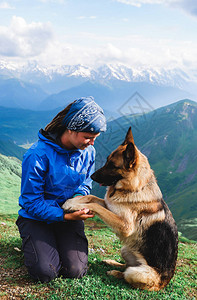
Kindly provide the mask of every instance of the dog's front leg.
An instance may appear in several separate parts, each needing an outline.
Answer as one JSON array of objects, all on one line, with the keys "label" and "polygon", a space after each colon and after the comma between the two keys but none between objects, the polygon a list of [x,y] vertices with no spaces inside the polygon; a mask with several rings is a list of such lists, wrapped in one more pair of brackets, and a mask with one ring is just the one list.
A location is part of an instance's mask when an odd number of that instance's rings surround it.
[{"label": "dog's front leg", "polygon": [[100,205],[101,205],[101,206],[106,208],[105,200],[97,197],[93,195],[88,195],[86,196],[80,197],[82,201],[85,200],[85,203],[96,203]]},{"label": "dog's front leg", "polygon": [[106,208],[105,209],[105,204],[104,200],[92,195],[88,195],[88,196],[77,197],[69,199],[63,204],[62,208],[66,211],[70,210],[71,211],[79,210],[82,209],[86,208],[98,215],[106,224],[112,228],[115,233],[122,236],[127,237],[133,233],[135,226],[135,220],[137,215],[133,214],[132,221],[131,218],[129,222],[127,222],[125,218],[122,217],[117,215]]},{"label": "dog's front leg", "polygon": [[74,206],[78,209],[86,208],[93,212],[101,218],[107,225],[111,227],[114,232],[123,237],[127,237],[133,233],[134,223],[132,222],[128,223],[123,217],[117,215],[104,207],[103,207],[97,203],[89,203],[85,204],[81,204],[78,206]]},{"label": "dog's front leg", "polygon": [[65,212],[66,211],[80,210],[81,209],[86,208],[87,204],[87,203],[94,202],[92,203],[97,203],[102,206],[105,207],[106,207],[105,202],[104,200],[97,197],[93,195],[89,195],[85,196],[79,196],[72,198],[68,199],[62,206]]}]

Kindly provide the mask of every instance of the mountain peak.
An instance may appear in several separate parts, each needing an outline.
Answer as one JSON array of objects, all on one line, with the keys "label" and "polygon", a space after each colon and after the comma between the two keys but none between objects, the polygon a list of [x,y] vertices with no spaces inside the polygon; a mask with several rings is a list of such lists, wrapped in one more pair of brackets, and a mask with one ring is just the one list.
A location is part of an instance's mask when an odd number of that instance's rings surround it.
[{"label": "mountain peak", "polygon": [[154,84],[184,88],[186,82],[194,81],[197,82],[196,75],[193,79],[186,73],[183,70],[179,69],[150,68],[140,67],[136,68],[129,66],[121,64],[108,64],[97,66],[86,66],[81,64],[73,65],[62,65],[60,66],[52,65],[49,67],[41,66],[36,62],[29,62],[25,65],[8,64],[4,61],[0,61],[0,76],[5,75],[9,77],[16,77],[26,80],[31,77],[32,83],[38,83],[39,85],[41,77],[47,77],[48,81],[52,81],[56,76],[60,76],[63,78],[76,78],[82,78],[87,80],[104,81],[114,80],[112,79],[119,80],[129,82],[149,82]]}]

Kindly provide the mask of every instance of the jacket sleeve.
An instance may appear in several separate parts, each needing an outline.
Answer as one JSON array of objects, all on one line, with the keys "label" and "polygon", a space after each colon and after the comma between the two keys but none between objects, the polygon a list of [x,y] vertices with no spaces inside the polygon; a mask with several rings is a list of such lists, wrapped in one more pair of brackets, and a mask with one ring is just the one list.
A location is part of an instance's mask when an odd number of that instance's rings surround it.
[{"label": "jacket sleeve", "polygon": [[25,155],[22,166],[22,174],[21,191],[21,195],[19,199],[19,205],[31,216],[37,219],[44,221],[64,221],[63,214],[63,209],[61,209],[56,201],[45,201],[44,197],[44,193],[45,175],[47,171],[48,167],[48,159],[45,155],[41,156],[36,153],[32,152],[29,154]]},{"label": "jacket sleeve", "polygon": [[93,149],[90,161],[89,162],[89,166],[87,172],[86,177],[84,181],[75,191],[74,195],[79,194],[85,195],[89,195],[92,188],[92,180],[90,176],[94,173],[95,169],[95,150],[93,147]]}]

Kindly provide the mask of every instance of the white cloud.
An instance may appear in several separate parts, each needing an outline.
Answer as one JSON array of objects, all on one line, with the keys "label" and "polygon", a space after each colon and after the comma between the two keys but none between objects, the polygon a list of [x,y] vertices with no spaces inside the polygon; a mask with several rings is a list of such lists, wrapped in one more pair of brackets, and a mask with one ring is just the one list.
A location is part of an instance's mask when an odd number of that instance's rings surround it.
[{"label": "white cloud", "polygon": [[28,57],[39,55],[47,47],[48,43],[52,40],[53,36],[52,28],[49,23],[42,23],[38,22],[38,23],[33,22],[28,25],[23,18],[14,16],[9,27],[0,26],[0,54],[4,56]]},{"label": "white cloud", "polygon": [[197,59],[196,55],[197,51],[197,43],[188,41],[180,41],[168,39],[145,38],[142,36],[125,36],[118,38],[119,37],[104,36],[106,37],[85,33],[80,33],[80,35],[75,37],[76,41],[80,37],[89,42],[80,46],[74,42],[68,43],[69,38],[67,35],[66,39],[56,40],[52,42],[38,58],[40,63],[46,66],[53,63],[55,65],[69,65],[82,64],[90,66],[91,65],[99,65],[107,63],[118,63],[130,66],[136,68],[141,67],[146,68],[150,67],[155,68],[167,68],[171,69],[176,68],[181,68],[185,70],[188,70],[192,68],[197,68]]},{"label": "white cloud", "polygon": [[180,8],[186,12],[193,15],[197,16],[197,1],[195,0],[179,0],[175,1],[176,0],[172,1],[169,1],[170,6],[175,7]]},{"label": "white cloud", "polygon": [[165,0],[167,1],[163,0],[115,0],[118,2],[125,4],[134,6],[139,7],[140,7],[144,4],[164,4],[170,2],[176,2],[176,0]]},{"label": "white cloud", "polygon": [[124,4],[131,5],[136,7],[140,7],[145,4],[149,4],[151,5],[155,4],[160,5],[167,5],[171,7],[178,8],[179,8],[188,13],[193,15],[197,15],[197,1],[195,0],[114,0],[116,1]]},{"label": "white cloud", "polygon": [[0,9],[14,9],[16,8],[12,6],[7,2],[0,2]]},{"label": "white cloud", "polygon": [[101,51],[103,52],[101,57],[103,57],[103,59],[109,60],[109,58],[113,60],[119,60],[123,59],[123,56],[124,54],[122,50],[116,46],[115,46],[111,43],[107,43],[106,48],[105,46],[105,51]]},{"label": "white cloud", "polygon": [[53,3],[62,4],[66,3],[66,0],[39,0],[40,2],[45,3]]},{"label": "white cloud", "polygon": [[[22,51],[22,50],[18,45],[18,41],[11,38],[7,41],[5,52],[9,55],[6,59],[9,63],[13,62],[20,63],[35,61],[40,65],[49,68],[53,66],[71,65],[82,64],[88,66],[97,66],[110,63],[115,64],[122,64],[137,69],[143,69],[154,68],[159,70],[162,69],[181,69],[190,75],[193,69],[197,69],[197,59],[196,55],[197,51],[197,43],[186,41],[182,41],[163,39],[150,39],[139,36],[125,36],[120,38],[108,36],[105,37],[96,35],[87,34],[85,38],[85,32],[82,37],[90,42],[88,44],[78,45],[79,44],[69,42],[69,37],[51,40],[47,45],[37,52],[29,51],[28,45],[31,51],[33,45],[26,44],[26,48],[22,49],[26,53],[33,53],[27,57],[18,55],[19,50]],[[2,45],[1,39],[2,33],[0,28],[0,45]],[[17,30],[17,35],[21,30],[22,24]],[[16,48],[18,57],[14,57],[16,53]],[[100,40],[102,37],[102,44]]]},{"label": "white cloud", "polygon": [[84,15],[76,17],[76,19],[80,20],[89,19],[95,19],[98,17],[96,16],[85,16]]},{"label": "white cloud", "polygon": [[78,32],[69,36],[68,31],[66,36],[54,36],[53,32],[52,25],[48,23],[41,23],[37,22],[27,23],[23,18],[14,16],[11,23],[8,27],[0,26],[0,58],[7,58],[8,61],[36,60],[42,65],[46,66],[55,65],[69,65],[76,64],[93,65],[107,63],[121,63],[133,67],[156,67],[160,68],[164,67],[173,68],[179,67],[184,69],[197,68],[197,42],[193,42],[181,40],[151,38],[147,38],[143,36],[133,35],[125,35],[121,37],[95,34],[86,32]]}]

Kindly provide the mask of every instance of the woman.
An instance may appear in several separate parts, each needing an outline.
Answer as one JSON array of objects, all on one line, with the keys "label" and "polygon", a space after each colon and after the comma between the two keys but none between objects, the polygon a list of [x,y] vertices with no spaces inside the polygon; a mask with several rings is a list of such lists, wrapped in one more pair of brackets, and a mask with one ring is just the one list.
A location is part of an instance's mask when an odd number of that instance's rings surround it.
[{"label": "woman", "polygon": [[39,139],[27,152],[24,156],[22,167],[21,195],[19,199],[20,210],[18,219],[16,223],[18,227],[22,239],[25,264],[31,277],[42,282],[48,282],[61,274],[64,278],[80,278],[85,275],[87,271],[88,255],[88,245],[84,230],[83,220],[94,217],[89,210],[85,209],[71,213],[65,213],[61,207],[67,199],[81,195],[86,195],[90,193],[91,187],[91,181],[90,177],[94,170],[95,151],[93,145],[96,138],[101,132],[106,130],[106,120],[104,116],[103,111],[94,101],[92,97],[78,99],[70,104],[63,110],[46,126],[45,130],[40,130],[38,135]]}]

